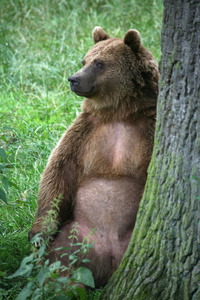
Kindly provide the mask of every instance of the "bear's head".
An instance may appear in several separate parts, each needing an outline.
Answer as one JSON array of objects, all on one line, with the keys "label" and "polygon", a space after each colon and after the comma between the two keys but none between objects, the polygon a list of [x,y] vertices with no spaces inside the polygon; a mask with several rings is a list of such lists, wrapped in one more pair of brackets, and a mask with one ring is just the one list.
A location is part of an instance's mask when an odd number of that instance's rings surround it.
[{"label": "bear's head", "polygon": [[110,38],[101,27],[95,27],[93,31],[93,37],[95,44],[88,52],[85,56],[82,63],[83,67],[76,73],[69,78],[71,89],[76,94],[87,98],[87,103],[95,109],[99,109],[111,107],[117,108],[124,103],[130,108],[132,103],[135,106],[139,105],[144,107],[155,106],[158,92],[158,75],[157,64],[152,55],[147,49],[142,46],[140,34],[137,30],[129,30],[125,35],[124,39],[114,38]]}]

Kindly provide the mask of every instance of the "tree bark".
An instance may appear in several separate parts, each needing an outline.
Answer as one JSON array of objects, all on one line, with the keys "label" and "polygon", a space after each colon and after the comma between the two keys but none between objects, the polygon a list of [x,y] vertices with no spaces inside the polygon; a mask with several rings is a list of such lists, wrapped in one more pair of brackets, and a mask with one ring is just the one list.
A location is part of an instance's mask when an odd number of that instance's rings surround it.
[{"label": "tree bark", "polygon": [[158,104],[158,115],[156,129],[154,151],[148,173],[149,173],[144,194],[141,203],[135,227],[131,241],[120,266],[105,288],[100,299],[113,300],[128,299],[183,300],[190,299],[195,300],[200,299],[200,0],[165,0],[162,37],[162,55],[160,67],[160,90]]}]

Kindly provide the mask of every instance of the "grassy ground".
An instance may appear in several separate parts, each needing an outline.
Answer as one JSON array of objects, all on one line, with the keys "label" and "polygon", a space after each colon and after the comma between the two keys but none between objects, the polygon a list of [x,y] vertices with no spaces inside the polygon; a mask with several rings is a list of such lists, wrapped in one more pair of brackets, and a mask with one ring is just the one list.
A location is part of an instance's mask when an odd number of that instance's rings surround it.
[{"label": "grassy ground", "polygon": [[[33,221],[37,205],[37,193],[39,180],[50,153],[63,133],[79,113],[82,99],[71,93],[67,78],[79,69],[84,55],[93,44],[91,34],[95,25],[103,26],[110,36],[123,37],[128,29],[135,28],[140,31],[144,45],[151,50],[159,62],[160,56],[160,37],[162,18],[162,0],[95,0],[9,0],[0,0],[0,6],[1,17],[0,22],[0,146],[6,151],[7,159],[0,157],[0,187],[6,192],[8,204],[0,200],[0,280],[4,283],[1,288],[10,290],[5,299],[13,299],[16,287],[20,290],[22,282],[6,283],[3,278],[12,273],[18,268],[22,258],[30,253],[30,245],[27,241],[27,234]],[[6,190],[5,177],[9,179],[8,194]]]}]

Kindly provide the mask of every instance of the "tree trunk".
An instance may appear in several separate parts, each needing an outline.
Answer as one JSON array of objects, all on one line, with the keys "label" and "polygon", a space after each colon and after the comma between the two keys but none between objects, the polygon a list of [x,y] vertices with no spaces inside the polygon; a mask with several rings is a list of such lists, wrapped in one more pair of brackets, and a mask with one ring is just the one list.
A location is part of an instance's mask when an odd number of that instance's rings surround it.
[{"label": "tree trunk", "polygon": [[165,5],[162,36],[162,56],[160,68],[160,91],[158,103],[158,117],[156,129],[155,144],[147,182],[132,238],[122,262],[118,270],[111,279],[105,288],[100,299],[128,300],[145,299],[165,300],[200,299],[200,0],[164,0]]}]

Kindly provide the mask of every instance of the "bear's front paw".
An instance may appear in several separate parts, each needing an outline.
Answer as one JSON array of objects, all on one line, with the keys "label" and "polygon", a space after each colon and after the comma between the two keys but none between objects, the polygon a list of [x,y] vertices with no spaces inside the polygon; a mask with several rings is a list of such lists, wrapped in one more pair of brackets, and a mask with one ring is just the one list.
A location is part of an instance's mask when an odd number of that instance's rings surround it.
[{"label": "bear's front paw", "polygon": [[35,232],[31,229],[28,234],[28,241],[30,242],[32,239],[36,234],[36,232]]},{"label": "bear's front paw", "polygon": [[45,240],[45,235],[42,233],[37,233],[35,232],[31,229],[28,234],[28,239],[36,248],[40,248],[41,246]]},{"label": "bear's front paw", "polygon": [[48,244],[54,240],[56,234],[47,234],[46,232],[46,234],[42,232],[38,233],[36,232],[32,229],[31,229],[28,234],[28,239],[36,248],[40,248],[43,243]]}]

